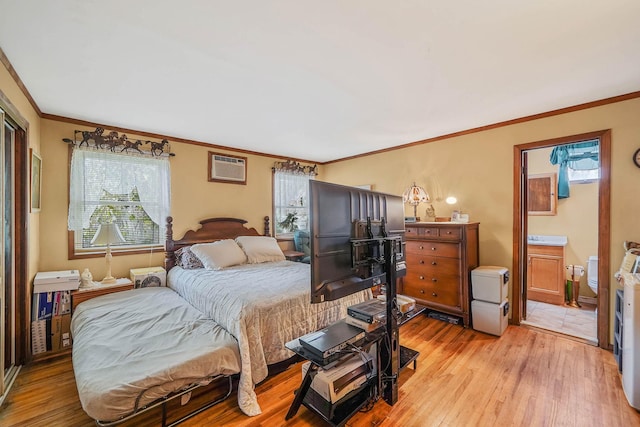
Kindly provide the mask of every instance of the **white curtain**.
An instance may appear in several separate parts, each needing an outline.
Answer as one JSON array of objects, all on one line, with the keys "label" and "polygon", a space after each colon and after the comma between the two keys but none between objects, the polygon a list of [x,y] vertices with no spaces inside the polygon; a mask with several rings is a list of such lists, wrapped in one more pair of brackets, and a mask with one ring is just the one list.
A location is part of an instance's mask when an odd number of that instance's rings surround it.
[{"label": "white curtain", "polygon": [[72,156],[70,180],[70,199],[68,223],[69,230],[79,231],[85,228],[89,227],[91,215],[98,206],[98,202],[104,191],[115,194],[129,194],[135,187],[138,192],[142,206],[151,219],[160,226],[161,234],[165,224],[165,218],[169,215],[170,199],[170,172],[169,161],[167,157],[154,157],[112,153],[93,149],[74,148]]},{"label": "white curtain", "polygon": [[299,174],[283,171],[275,171],[275,184],[276,182],[275,195],[276,197],[275,202],[276,206],[284,207],[287,206],[308,206],[308,182],[311,176],[303,174]]},{"label": "white curtain", "polygon": [[297,225],[299,229],[308,229],[309,189],[309,181],[315,175],[276,170],[274,173],[274,199],[276,228],[276,232],[283,233],[278,224],[286,218],[287,214],[294,213],[297,215]]}]

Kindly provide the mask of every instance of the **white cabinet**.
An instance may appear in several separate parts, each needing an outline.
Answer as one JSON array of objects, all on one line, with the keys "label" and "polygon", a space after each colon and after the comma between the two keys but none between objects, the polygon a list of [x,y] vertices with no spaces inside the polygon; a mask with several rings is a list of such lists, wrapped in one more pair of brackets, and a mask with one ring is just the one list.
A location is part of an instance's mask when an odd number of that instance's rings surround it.
[{"label": "white cabinet", "polygon": [[640,326],[640,286],[639,275],[624,274],[623,278],[624,284],[623,331],[622,346],[622,381],[625,394],[631,406],[640,410]]}]

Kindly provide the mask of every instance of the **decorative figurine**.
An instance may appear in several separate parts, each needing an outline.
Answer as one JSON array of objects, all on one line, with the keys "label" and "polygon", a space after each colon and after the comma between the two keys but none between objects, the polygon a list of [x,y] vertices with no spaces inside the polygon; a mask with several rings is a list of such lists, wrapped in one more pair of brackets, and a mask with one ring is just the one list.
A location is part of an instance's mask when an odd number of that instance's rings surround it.
[{"label": "decorative figurine", "polygon": [[81,281],[80,288],[88,288],[93,286],[93,278],[92,274],[89,270],[88,268],[85,268],[81,275]]}]

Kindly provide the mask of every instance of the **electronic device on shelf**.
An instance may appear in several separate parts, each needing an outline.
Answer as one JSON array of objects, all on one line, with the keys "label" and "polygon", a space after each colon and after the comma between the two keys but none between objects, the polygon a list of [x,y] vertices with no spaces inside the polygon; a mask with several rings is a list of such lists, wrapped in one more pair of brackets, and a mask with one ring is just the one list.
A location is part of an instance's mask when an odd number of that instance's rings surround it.
[{"label": "electronic device on shelf", "polygon": [[386,317],[386,302],[377,299],[373,299],[361,303],[350,306],[347,309],[347,314],[355,318],[370,324],[376,322],[383,322]]},{"label": "electronic device on shelf", "polygon": [[[311,388],[317,392],[325,401],[332,403],[336,403],[343,399],[347,394],[365,384],[365,382],[376,374],[375,353],[371,354],[366,352],[361,352],[346,360],[342,361],[334,366],[318,370],[312,381]],[[305,375],[312,362],[307,362],[302,365],[302,375]]]},{"label": "electronic device on shelf", "polygon": [[343,320],[335,323],[324,329],[310,333],[299,338],[299,342],[303,348],[321,359],[326,359],[333,354],[338,352],[365,337],[365,332],[361,329],[352,325],[348,324]]},{"label": "electronic device on shelf", "polygon": [[164,268],[160,267],[150,267],[146,268],[142,268],[130,269],[130,276],[135,288],[152,287],[158,287],[165,286],[166,282],[166,272]]}]

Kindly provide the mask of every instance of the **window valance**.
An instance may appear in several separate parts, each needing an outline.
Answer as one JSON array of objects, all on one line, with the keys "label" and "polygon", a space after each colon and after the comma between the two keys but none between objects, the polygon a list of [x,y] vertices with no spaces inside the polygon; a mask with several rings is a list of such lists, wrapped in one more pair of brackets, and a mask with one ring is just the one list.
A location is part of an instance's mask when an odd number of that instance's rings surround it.
[{"label": "window valance", "polygon": [[170,144],[168,140],[164,139],[159,142],[147,140],[129,140],[126,134],[120,134],[115,131],[106,132],[103,127],[98,127],[93,131],[87,131],[75,130],[73,139],[63,137],[63,141],[73,146],[73,148],[82,148],[106,151],[113,153],[157,157],[169,157],[176,155],[170,152]]},{"label": "window valance", "polygon": [[273,172],[286,172],[292,174],[306,175],[313,176],[318,176],[318,170],[317,165],[309,166],[304,166],[297,162],[292,160],[285,160],[287,161],[275,162],[273,168],[272,167]]}]

